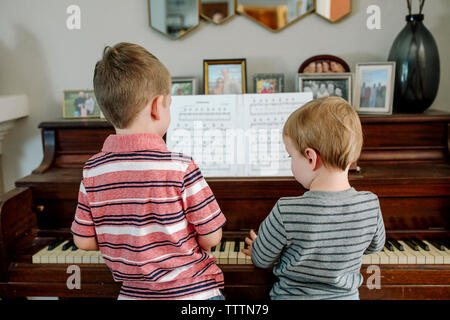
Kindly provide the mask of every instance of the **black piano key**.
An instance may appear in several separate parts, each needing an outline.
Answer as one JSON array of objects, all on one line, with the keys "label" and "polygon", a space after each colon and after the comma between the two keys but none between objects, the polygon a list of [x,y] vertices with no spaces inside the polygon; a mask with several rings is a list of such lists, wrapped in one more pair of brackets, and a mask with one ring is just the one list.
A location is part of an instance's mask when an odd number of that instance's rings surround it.
[{"label": "black piano key", "polygon": [[419,251],[419,246],[411,241],[410,239],[404,239],[403,241],[411,248],[415,251]]},{"label": "black piano key", "polygon": [[226,251],[225,250],[225,243],[227,242],[223,241],[222,241],[220,245],[219,251],[222,252]]},{"label": "black piano key", "polygon": [[66,251],[67,250],[73,245],[74,245],[73,241],[71,239],[69,242],[65,244],[62,248],[62,251]]},{"label": "black piano key", "polygon": [[398,242],[397,240],[389,238],[388,241],[394,245],[398,250],[403,251],[404,251],[404,249],[403,245]]},{"label": "black piano key", "polygon": [[215,250],[216,246],[215,246],[211,248],[211,251],[214,251]]},{"label": "black piano key", "polygon": [[240,240],[238,239],[235,240],[234,248],[234,252],[239,252],[240,250],[240,243],[239,245]]},{"label": "black piano key", "polygon": [[394,245],[388,241],[385,242],[385,247],[390,251],[394,251]]},{"label": "black piano key", "polygon": [[47,249],[49,250],[47,251],[51,251],[53,250],[62,243],[65,241],[63,240],[58,240],[49,245]]},{"label": "black piano key", "polygon": [[414,238],[410,240],[414,241],[412,242],[418,245],[419,247],[426,251],[430,251],[430,249],[428,245],[420,240],[416,238]]},{"label": "black piano key", "polygon": [[71,248],[71,251],[77,251],[78,249],[78,248],[74,243]]},{"label": "black piano key", "polygon": [[440,241],[440,242],[445,245],[446,248],[450,250],[450,239],[442,238],[438,240]]},{"label": "black piano key", "polygon": [[427,240],[427,241],[436,248],[441,251],[445,251],[445,245],[443,244],[438,240],[432,239],[431,239]]}]

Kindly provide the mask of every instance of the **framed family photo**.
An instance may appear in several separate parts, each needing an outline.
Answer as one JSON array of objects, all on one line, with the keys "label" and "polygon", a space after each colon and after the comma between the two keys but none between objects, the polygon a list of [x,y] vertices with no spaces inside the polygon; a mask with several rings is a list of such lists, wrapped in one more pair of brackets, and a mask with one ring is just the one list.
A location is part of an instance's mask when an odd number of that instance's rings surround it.
[{"label": "framed family photo", "polygon": [[395,79],[395,62],[376,62],[374,63],[360,63],[356,64],[355,83],[354,106],[357,112],[363,114],[392,114],[393,99]]},{"label": "framed family photo", "polygon": [[98,104],[93,90],[65,90],[63,93],[63,118],[101,118],[101,113],[100,108]]},{"label": "framed family photo", "polygon": [[192,77],[173,77],[172,80],[171,94],[172,96],[183,95],[195,95],[197,91],[197,88],[196,79]]},{"label": "framed family photo", "polygon": [[227,60],[204,60],[203,66],[204,94],[241,94],[247,92],[246,67],[246,59],[231,59]]},{"label": "framed family photo", "polygon": [[341,97],[346,100],[351,104],[352,102],[352,73],[331,73],[327,74],[297,74],[296,90],[300,92],[313,92],[313,99],[315,99],[330,96],[336,96]]},{"label": "framed family photo", "polygon": [[279,93],[284,91],[284,74],[253,74],[253,81],[255,93]]}]

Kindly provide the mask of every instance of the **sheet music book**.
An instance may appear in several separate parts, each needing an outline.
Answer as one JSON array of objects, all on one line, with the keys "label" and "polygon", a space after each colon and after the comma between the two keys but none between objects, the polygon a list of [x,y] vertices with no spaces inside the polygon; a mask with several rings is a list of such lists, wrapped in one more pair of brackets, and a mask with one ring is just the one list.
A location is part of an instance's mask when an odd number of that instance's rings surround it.
[{"label": "sheet music book", "polygon": [[167,146],[170,151],[183,153],[192,156],[205,177],[281,176],[291,176],[290,161],[282,140],[282,129],[286,120],[291,113],[312,99],[312,93],[305,93],[248,94],[232,95],[209,95],[173,96],[171,107],[171,122],[166,137]]}]

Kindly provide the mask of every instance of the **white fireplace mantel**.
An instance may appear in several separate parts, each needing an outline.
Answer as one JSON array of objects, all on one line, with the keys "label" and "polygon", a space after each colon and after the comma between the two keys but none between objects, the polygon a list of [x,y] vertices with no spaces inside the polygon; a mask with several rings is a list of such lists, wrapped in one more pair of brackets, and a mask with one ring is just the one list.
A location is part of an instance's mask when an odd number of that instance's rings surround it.
[{"label": "white fireplace mantel", "polygon": [[2,142],[7,134],[11,130],[14,125],[15,120],[29,115],[28,99],[26,95],[16,95],[12,96],[0,96],[0,156],[2,153]]}]

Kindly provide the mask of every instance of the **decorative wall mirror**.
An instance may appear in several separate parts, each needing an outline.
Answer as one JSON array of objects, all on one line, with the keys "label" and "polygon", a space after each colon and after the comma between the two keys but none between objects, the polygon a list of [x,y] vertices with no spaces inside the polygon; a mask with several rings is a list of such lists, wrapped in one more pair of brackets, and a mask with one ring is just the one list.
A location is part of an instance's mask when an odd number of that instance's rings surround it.
[{"label": "decorative wall mirror", "polygon": [[351,12],[351,0],[316,0],[316,14],[329,21],[334,23],[341,19]]},{"label": "decorative wall mirror", "polygon": [[262,25],[273,32],[278,32],[299,20],[308,14],[314,12],[315,6],[315,0],[275,0],[277,1],[269,0],[238,0],[237,12]]},{"label": "decorative wall mirror", "polygon": [[148,0],[149,8],[149,13],[150,27],[173,39],[178,39],[199,25],[200,9],[200,0]]},{"label": "decorative wall mirror", "polygon": [[236,0],[201,0],[201,16],[208,21],[212,22],[216,24],[221,24],[225,22],[234,16],[235,16],[236,6]]}]

